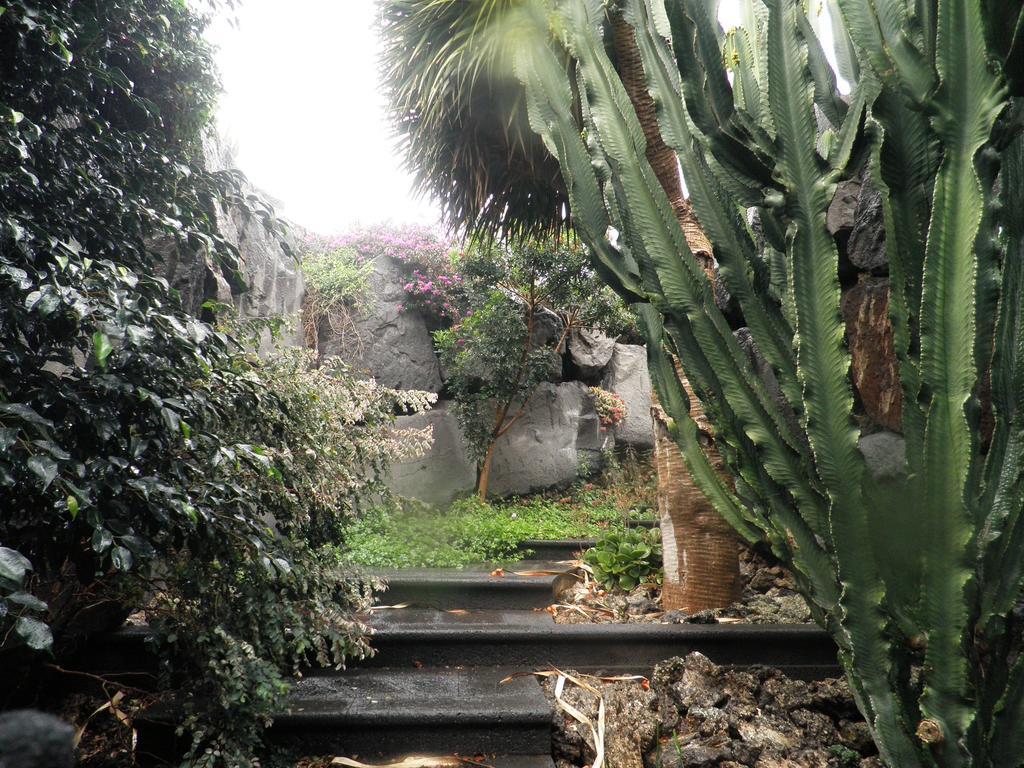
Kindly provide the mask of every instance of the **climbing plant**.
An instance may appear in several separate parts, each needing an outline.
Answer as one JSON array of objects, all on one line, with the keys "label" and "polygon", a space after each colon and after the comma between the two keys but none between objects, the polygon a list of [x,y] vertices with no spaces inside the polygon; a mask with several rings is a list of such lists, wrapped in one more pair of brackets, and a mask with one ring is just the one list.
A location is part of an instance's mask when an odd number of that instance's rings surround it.
[{"label": "climbing plant", "polygon": [[[1020,195],[1024,182],[1022,3],[963,0],[837,0],[828,2],[839,69],[834,72],[823,50],[819,10],[796,0],[748,0],[743,27],[724,34],[714,0],[565,0],[456,4],[397,0],[388,4],[387,33],[424,56],[410,74],[393,73],[396,112],[410,114],[409,141],[429,143],[428,129],[451,124],[495,84],[521,83],[516,99],[561,171],[561,189],[528,172],[518,194],[534,183],[560,202],[558,213],[523,204],[498,213],[480,203],[498,195],[502,162],[537,160],[537,145],[506,137],[507,154],[476,174],[462,167],[452,177],[478,182],[448,201],[478,201],[476,211],[450,207],[464,222],[511,231],[572,224],[591,250],[596,270],[643,315],[655,387],[695,479],[721,515],[749,541],[764,541],[792,568],[817,619],[829,630],[885,762],[895,768],[1022,765],[1024,670],[1021,629],[1014,611],[1022,586],[1021,360]],[[858,448],[859,431],[839,303],[839,256],[825,219],[838,182],[866,165],[881,194],[891,281],[889,310],[903,395],[904,479],[880,495]],[[613,21],[632,29],[664,142],[676,151],[699,223],[711,241],[721,280],[737,303],[757,349],[754,360],[740,347],[645,155],[646,140],[606,39]],[[715,440],[730,477],[723,480],[707,460],[671,355],[680,361],[693,392],[716,427]],[[755,209],[766,248],[758,248],[747,210]],[[457,42],[453,56],[440,41],[442,28]],[[497,118],[516,110],[495,100]],[[848,96],[839,92],[837,74],[852,86]],[[459,84],[448,98],[444,82]]]}]

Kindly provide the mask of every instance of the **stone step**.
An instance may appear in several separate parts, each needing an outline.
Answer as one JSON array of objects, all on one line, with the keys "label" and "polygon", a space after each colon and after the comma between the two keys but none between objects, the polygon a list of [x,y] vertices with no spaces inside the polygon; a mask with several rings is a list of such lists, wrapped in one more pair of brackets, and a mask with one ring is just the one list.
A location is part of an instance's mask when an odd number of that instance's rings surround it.
[{"label": "stone step", "polygon": [[595,539],[563,539],[561,540],[525,540],[519,544],[519,551],[530,555],[538,560],[543,560],[553,562],[578,559],[582,552],[595,546]]},{"label": "stone step", "polygon": [[507,668],[486,667],[470,669],[356,669],[337,674],[312,674],[298,681],[289,696],[289,712],[276,716],[270,734],[275,743],[310,754],[335,754],[363,759],[410,755],[550,755],[552,711],[534,677],[520,677],[501,685]]},{"label": "stone step", "polygon": [[497,663],[516,671],[540,670],[549,666],[599,673],[619,673],[650,674],[658,662],[698,650],[718,664],[733,666],[767,665],[780,667],[792,676],[813,679],[839,675],[835,645],[828,635],[816,626],[793,625],[691,624],[556,624],[544,611],[469,611],[462,614],[410,609],[379,612],[373,616],[375,657],[352,663],[363,668],[385,667],[400,668],[488,665]]},{"label": "stone step", "polygon": [[[485,609],[502,610],[544,608],[554,600],[556,583],[572,577],[564,575],[570,567],[545,561],[526,561],[503,567],[501,576],[493,575],[493,565],[462,569],[428,569],[375,570],[372,575],[385,579],[389,588],[377,595],[377,603],[389,605],[409,603],[418,608],[451,609]],[[553,571],[550,575],[516,576],[514,571],[534,572]]]}]

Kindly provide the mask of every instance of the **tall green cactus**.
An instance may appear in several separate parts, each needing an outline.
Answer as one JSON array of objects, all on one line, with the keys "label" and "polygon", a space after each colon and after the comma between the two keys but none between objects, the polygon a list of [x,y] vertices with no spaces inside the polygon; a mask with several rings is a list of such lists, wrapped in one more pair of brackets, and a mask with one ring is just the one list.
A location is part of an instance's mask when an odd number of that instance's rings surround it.
[{"label": "tall green cactus", "polygon": [[[839,73],[852,87],[842,96],[820,40],[821,12],[800,0],[743,0],[745,27],[725,33],[717,23],[717,0],[422,0],[422,6],[487,7],[491,32],[504,38],[525,97],[530,124],[558,163],[575,230],[589,244],[601,275],[642,313],[653,381],[697,482],[718,510],[745,538],[764,540],[791,566],[816,616],[837,640],[843,664],[886,763],[894,768],[1017,768],[1024,765],[1024,640],[1015,610],[1024,582],[1024,58],[1024,0],[827,0]],[[862,455],[840,301],[839,251],[825,221],[838,182],[859,173],[865,162],[882,196],[891,282],[890,311],[903,396],[906,480],[879,494]],[[735,338],[645,156],[644,135],[608,52],[608,14],[621,14],[635,34],[663,138],[677,152],[696,215],[713,244],[721,274],[782,394],[771,392]],[[677,357],[710,419],[733,480],[724,482],[706,460],[670,355]],[[767,245],[759,249],[746,213],[756,208]]]}]

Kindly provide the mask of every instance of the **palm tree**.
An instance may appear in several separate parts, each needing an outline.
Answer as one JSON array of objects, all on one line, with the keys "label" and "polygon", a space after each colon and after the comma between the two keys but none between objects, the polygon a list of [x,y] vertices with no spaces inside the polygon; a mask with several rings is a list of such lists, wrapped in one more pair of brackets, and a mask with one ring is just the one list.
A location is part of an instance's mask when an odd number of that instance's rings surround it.
[{"label": "palm tree", "polygon": [[[505,65],[516,39],[516,11],[527,11],[523,3],[512,0],[390,0],[382,5],[385,48],[383,74],[388,90],[390,115],[419,188],[440,201],[448,226],[474,233],[513,238],[566,231],[572,226],[569,202],[558,164],[529,126],[519,81]],[[697,488],[655,397],[652,408],[656,439],[655,459],[658,472],[658,506],[664,545],[665,576],[663,607],[695,611],[724,607],[739,595],[738,543],[734,532]],[[674,210],[692,251],[700,258],[711,280],[715,279],[712,247],[686,200],[675,153],[663,141],[631,27],[613,12],[607,22],[617,68],[640,120],[647,142],[647,157]],[[692,414],[706,429],[704,445],[713,465],[721,465],[710,436],[711,428],[694,397]]]}]

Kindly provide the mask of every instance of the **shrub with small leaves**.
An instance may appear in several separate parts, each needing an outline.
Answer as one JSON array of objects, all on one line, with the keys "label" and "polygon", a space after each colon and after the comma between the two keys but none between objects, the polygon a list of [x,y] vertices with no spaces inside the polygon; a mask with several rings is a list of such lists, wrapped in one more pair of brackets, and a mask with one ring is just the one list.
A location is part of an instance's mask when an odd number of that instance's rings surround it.
[{"label": "shrub with small leaves", "polygon": [[629,591],[643,583],[661,581],[661,569],[662,555],[660,531],[654,529],[632,528],[624,531],[612,530],[598,539],[594,547],[584,553],[583,560],[592,570],[595,579],[607,588]]},{"label": "shrub with small leaves", "polygon": [[179,702],[189,765],[254,765],[264,724],[280,704],[289,674],[307,659],[335,665],[368,651],[364,629],[353,616],[367,598],[360,582],[339,565],[328,542],[337,542],[396,447],[387,438],[397,408],[416,402],[354,380],[343,368],[313,370],[300,358],[259,361],[222,330],[185,313],[180,297],[162,276],[168,243],[181,261],[218,264],[227,280],[237,277],[237,251],[217,232],[217,209],[228,205],[275,228],[272,213],[246,196],[238,173],[208,171],[201,145],[218,92],[200,4],[171,0],[9,0],[0,5],[0,675],[0,708],[38,701],[55,667],[92,635],[117,627],[129,613],[145,607],[163,656],[161,690]]}]

